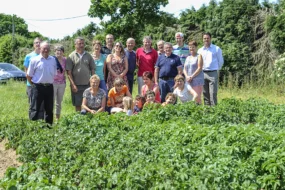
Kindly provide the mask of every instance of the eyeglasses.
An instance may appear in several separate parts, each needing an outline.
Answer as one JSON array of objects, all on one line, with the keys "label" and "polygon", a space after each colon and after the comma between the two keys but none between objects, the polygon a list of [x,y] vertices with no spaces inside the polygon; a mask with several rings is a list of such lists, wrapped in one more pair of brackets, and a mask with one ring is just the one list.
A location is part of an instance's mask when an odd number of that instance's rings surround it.
[{"label": "eyeglasses", "polygon": [[121,47],[121,45],[115,45],[115,47]]},{"label": "eyeglasses", "polygon": [[34,44],[40,44],[42,42],[34,42]]}]

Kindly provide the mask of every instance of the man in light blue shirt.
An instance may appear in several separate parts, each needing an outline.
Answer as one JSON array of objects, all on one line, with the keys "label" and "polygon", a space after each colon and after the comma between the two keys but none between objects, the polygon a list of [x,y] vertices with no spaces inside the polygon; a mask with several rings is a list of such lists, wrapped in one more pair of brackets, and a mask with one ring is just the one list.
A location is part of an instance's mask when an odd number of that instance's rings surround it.
[{"label": "man in light blue shirt", "polygon": [[46,123],[53,124],[53,112],[54,96],[53,87],[54,77],[57,72],[57,64],[54,57],[49,55],[50,50],[50,46],[48,42],[43,42],[40,46],[40,55],[32,58],[29,65],[27,72],[27,78],[31,86],[31,97],[29,113],[29,118],[32,120],[36,120],[40,119],[39,114],[41,111],[41,106],[44,102],[45,119]]},{"label": "man in light blue shirt", "polygon": [[201,54],[203,59],[204,82],[203,91],[204,101],[204,105],[208,105],[212,106],[217,104],[218,80],[218,71],[222,68],[224,61],[222,53],[222,50],[217,46],[212,44],[211,41],[211,34],[209,33],[204,33],[203,36],[203,40],[204,46],[202,47],[198,50],[198,54]]},{"label": "man in light blue shirt", "polygon": [[174,45],[173,48],[173,54],[178,55],[180,58],[182,65],[184,66],[185,61],[187,57],[188,55],[189,57],[189,49],[188,45],[184,44],[184,34],[180,32],[177,32],[175,35],[175,39],[177,43],[177,45]]}]

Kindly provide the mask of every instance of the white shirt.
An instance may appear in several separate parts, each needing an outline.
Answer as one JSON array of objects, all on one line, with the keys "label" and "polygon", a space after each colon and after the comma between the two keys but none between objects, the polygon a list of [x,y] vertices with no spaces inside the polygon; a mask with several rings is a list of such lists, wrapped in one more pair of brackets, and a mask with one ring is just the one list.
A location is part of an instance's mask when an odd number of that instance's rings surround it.
[{"label": "white shirt", "polygon": [[190,90],[193,88],[187,83],[185,83],[184,88],[185,89],[181,90],[177,87],[177,89],[176,87],[173,93],[177,96],[178,96],[178,97],[182,103],[190,101],[194,100],[193,99],[193,97],[191,93],[190,94]]}]

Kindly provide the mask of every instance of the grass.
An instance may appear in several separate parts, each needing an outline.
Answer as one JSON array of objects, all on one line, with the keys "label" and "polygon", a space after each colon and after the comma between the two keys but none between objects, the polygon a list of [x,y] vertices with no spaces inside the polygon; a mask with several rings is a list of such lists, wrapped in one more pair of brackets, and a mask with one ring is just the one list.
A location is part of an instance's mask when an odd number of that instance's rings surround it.
[{"label": "grass", "polygon": [[[28,119],[28,99],[26,93],[26,85],[24,82],[10,81],[4,85],[0,85],[0,94],[1,98],[0,109],[0,119]],[[247,85],[240,88],[233,86],[229,87],[225,86],[219,86],[218,99],[219,101],[225,98],[229,98],[233,97],[245,100],[251,98],[259,98],[266,99],[276,104],[283,104],[285,101],[284,91],[285,92],[283,85],[282,87],[274,85],[263,86]],[[62,116],[70,114],[75,113],[75,109],[72,105],[70,94],[70,88],[68,83],[66,89],[64,96],[62,106]],[[133,97],[137,96],[137,84],[133,88]]]}]

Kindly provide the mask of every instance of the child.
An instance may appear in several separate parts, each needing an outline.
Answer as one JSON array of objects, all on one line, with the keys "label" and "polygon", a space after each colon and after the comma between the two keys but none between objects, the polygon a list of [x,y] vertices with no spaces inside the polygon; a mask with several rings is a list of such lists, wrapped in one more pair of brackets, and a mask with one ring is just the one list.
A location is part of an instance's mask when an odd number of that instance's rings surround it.
[{"label": "child", "polygon": [[132,98],[131,98],[127,96],[126,95],[123,99],[123,105],[124,107],[123,112],[124,112],[129,116],[133,115],[133,102]]},{"label": "child", "polygon": [[178,96],[181,102],[184,103],[190,101],[197,101],[198,94],[197,94],[187,82],[185,85],[185,80],[183,76],[182,75],[178,75],[174,78],[175,84],[174,89],[175,87],[175,89],[173,93],[177,96]]},{"label": "child", "polygon": [[170,104],[174,105],[176,103],[177,99],[176,95],[172,93],[169,93],[167,94],[165,100],[166,98],[166,102],[162,103],[162,106],[166,106],[166,105]]},{"label": "child", "polygon": [[134,103],[135,105],[134,110],[134,114],[138,114],[136,113],[141,112],[146,101],[144,96],[138,95],[135,97],[135,101]]},{"label": "child", "polygon": [[108,94],[108,101],[107,105],[108,107],[107,109],[109,113],[114,113],[123,111],[123,99],[125,96],[132,97],[129,91],[127,86],[125,84],[124,80],[121,78],[116,78],[114,81],[114,87],[110,89],[109,93]]},{"label": "child", "polygon": [[150,90],[147,90],[145,96],[146,101],[145,105],[147,105],[155,103],[155,95],[154,91]]}]

